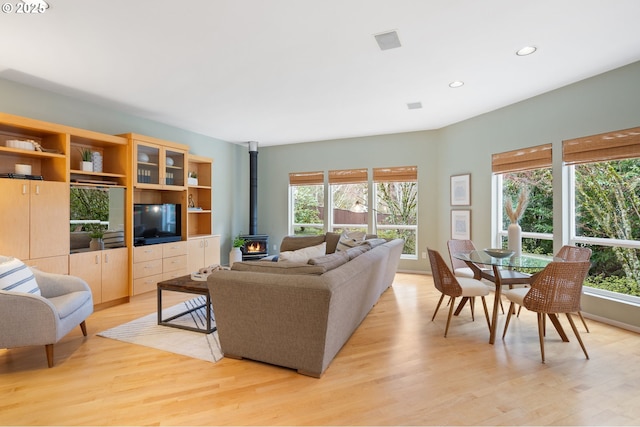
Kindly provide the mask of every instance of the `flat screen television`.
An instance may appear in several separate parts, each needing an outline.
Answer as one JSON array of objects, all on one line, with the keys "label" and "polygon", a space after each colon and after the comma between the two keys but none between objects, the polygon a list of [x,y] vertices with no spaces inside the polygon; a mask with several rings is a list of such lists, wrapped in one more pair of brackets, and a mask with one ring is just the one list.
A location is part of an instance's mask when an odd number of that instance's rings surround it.
[{"label": "flat screen television", "polygon": [[178,241],[181,240],[181,204],[134,204],[134,246],[138,246]]}]

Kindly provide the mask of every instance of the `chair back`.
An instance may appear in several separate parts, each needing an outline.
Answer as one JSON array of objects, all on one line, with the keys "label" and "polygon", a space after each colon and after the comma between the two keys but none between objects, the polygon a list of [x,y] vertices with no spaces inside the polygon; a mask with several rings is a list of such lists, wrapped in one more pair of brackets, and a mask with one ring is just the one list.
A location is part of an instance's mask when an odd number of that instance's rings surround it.
[{"label": "chair back", "polygon": [[589,261],[593,251],[589,248],[583,247],[579,247],[568,245],[564,245],[557,254],[556,257],[562,259],[566,261]]},{"label": "chair back", "polygon": [[432,274],[435,286],[442,294],[449,296],[457,297],[462,295],[462,289],[455,276],[449,268],[439,252],[428,248],[427,249],[430,261]]},{"label": "chair back", "polygon": [[453,253],[460,252],[469,252],[477,249],[475,247],[471,240],[460,240],[455,239],[447,241],[448,250],[452,267],[454,271],[460,268],[468,268],[467,264],[462,260],[453,257]]},{"label": "chair back", "polygon": [[523,299],[523,303],[524,307],[532,311],[542,313],[571,313],[580,311],[580,301],[583,283],[588,273],[590,266],[590,261],[560,261],[558,262],[551,262],[546,268],[536,275],[529,291]]}]

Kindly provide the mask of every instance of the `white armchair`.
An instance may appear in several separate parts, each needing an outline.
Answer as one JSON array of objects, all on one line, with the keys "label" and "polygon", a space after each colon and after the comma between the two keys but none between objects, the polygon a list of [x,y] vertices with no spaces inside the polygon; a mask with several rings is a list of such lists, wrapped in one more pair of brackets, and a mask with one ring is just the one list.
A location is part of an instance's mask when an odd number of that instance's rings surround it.
[{"label": "white armchair", "polygon": [[85,337],[87,334],[85,320],[93,311],[93,301],[91,291],[86,282],[78,277],[43,272],[32,269],[42,296],[21,292],[0,290],[0,348],[12,348],[25,346],[44,345],[46,350],[48,366],[52,367],[54,361],[52,346],[79,324]]}]

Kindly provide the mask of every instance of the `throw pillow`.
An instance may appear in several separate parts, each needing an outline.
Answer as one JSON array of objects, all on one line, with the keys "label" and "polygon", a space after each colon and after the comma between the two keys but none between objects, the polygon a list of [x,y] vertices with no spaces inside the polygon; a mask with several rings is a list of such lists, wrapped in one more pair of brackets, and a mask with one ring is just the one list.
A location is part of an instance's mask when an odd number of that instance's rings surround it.
[{"label": "throw pillow", "polygon": [[338,252],[336,253],[328,254],[326,255],[309,259],[308,264],[318,266],[322,266],[328,271],[332,270],[348,262],[350,258],[346,252]]},{"label": "throw pillow", "polygon": [[326,241],[318,245],[300,249],[293,251],[289,251],[281,252],[278,258],[278,262],[283,261],[298,262],[303,263],[307,263],[309,259],[325,255],[326,251]]},{"label": "throw pillow", "polygon": [[33,273],[30,268],[18,259],[11,257],[0,257],[0,290],[27,293],[35,295],[42,295],[36,281]]},{"label": "throw pillow", "polygon": [[350,232],[345,230],[341,235],[338,243],[336,248],[336,252],[345,251],[360,244],[364,240],[366,233],[358,231],[352,231]]}]

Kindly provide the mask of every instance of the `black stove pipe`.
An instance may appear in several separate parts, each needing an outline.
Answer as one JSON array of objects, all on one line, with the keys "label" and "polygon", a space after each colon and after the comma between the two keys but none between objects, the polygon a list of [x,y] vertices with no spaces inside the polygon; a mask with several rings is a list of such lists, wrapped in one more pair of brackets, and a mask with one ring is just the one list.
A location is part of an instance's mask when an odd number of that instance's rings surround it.
[{"label": "black stove pipe", "polygon": [[258,192],[257,194],[258,186],[258,143],[255,141],[249,141],[250,167],[250,184],[249,217],[249,235],[257,235],[258,207]]}]

